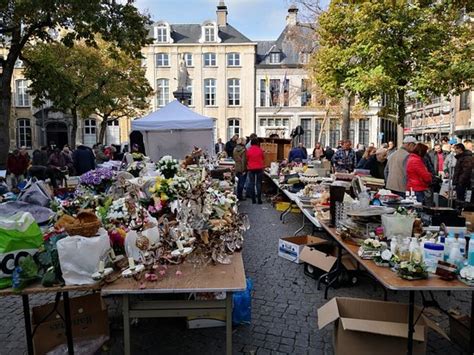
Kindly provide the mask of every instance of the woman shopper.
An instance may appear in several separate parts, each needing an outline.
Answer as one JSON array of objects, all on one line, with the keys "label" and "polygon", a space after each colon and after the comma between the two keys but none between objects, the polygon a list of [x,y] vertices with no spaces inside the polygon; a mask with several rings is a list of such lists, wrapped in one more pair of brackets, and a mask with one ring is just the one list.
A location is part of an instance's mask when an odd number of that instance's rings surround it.
[{"label": "woman shopper", "polygon": [[368,147],[365,151],[358,163],[356,167],[358,169],[368,169],[364,167],[368,162],[371,157],[374,156],[375,156],[376,152],[377,149],[374,147]]},{"label": "woman shopper", "polygon": [[242,138],[238,138],[236,147],[234,149],[233,154],[233,158],[235,162],[235,172],[238,179],[237,190],[237,198],[241,201],[245,200],[243,197],[243,190],[245,185],[247,174],[246,175],[247,168],[247,164],[246,149],[244,144],[244,140]]},{"label": "woman shopper", "polygon": [[415,193],[417,201],[423,203],[425,202],[425,191],[429,190],[430,186],[432,182],[432,175],[426,166],[424,159],[429,147],[422,143],[417,143],[413,151],[408,157],[406,169],[407,183],[407,190],[416,192]]},{"label": "woman shopper", "polygon": [[466,190],[470,189],[471,185],[472,163],[472,152],[466,149],[463,143],[459,143],[454,145],[455,152],[456,164],[454,168],[453,180],[453,184],[456,190],[456,201],[465,201],[465,196]]},{"label": "woman shopper", "polygon": [[250,148],[246,151],[247,163],[247,167],[249,183],[248,185],[249,189],[248,194],[252,199],[252,203],[255,204],[258,200],[258,204],[262,204],[261,194],[261,190],[263,175],[263,171],[265,166],[264,161],[264,153],[259,144],[259,140],[255,138],[251,140],[251,144]]},{"label": "woman shopper", "polygon": [[312,152],[313,159],[320,160],[325,157],[325,152],[323,148],[320,143],[316,143],[316,145],[314,149],[313,150],[313,154]]},{"label": "woman shopper", "polygon": [[375,154],[369,157],[367,162],[362,168],[370,171],[370,175],[375,178],[380,179],[384,179],[384,172],[387,162],[387,157],[388,153],[386,148],[380,148],[376,150]]}]

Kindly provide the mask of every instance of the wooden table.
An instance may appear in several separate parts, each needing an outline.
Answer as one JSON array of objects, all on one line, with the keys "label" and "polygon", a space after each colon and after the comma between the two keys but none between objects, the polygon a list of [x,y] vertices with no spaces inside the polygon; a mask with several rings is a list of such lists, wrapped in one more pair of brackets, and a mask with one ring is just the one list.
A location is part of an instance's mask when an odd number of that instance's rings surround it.
[{"label": "wooden table", "polygon": [[[228,355],[232,355],[232,296],[233,292],[246,290],[246,281],[242,257],[241,253],[235,253],[232,257],[232,263],[227,265],[220,264],[197,267],[193,264],[169,265],[163,278],[156,282],[146,282],[142,284],[132,278],[126,279],[120,279],[113,283],[106,286],[102,289],[102,295],[118,295],[123,297],[124,343],[124,353],[127,355],[131,354],[130,345],[130,318],[180,317],[191,316],[207,316],[218,313],[224,313],[226,322],[226,351]],[[152,300],[143,300],[131,302],[128,296],[140,294],[166,294],[207,293],[210,292],[226,292],[226,298],[222,300]],[[175,274],[178,270],[180,275]]]},{"label": "wooden table", "polygon": [[59,301],[62,294],[64,302],[64,321],[67,340],[68,350],[68,354],[74,354],[74,350],[71,320],[70,309],[69,292],[80,291],[100,291],[100,284],[98,283],[90,285],[74,286],[65,286],[45,287],[38,283],[36,283],[27,287],[20,292],[16,292],[11,288],[4,289],[0,290],[0,297],[11,296],[21,296],[22,298],[24,319],[25,330],[27,345],[27,350],[29,355],[34,355],[33,340],[33,335],[32,331],[29,301],[29,295],[49,293],[56,293],[56,305]]},{"label": "wooden table", "polygon": [[471,291],[471,317],[470,352],[472,353],[474,349],[474,289],[458,280],[448,281],[443,280],[436,275],[430,274],[428,279],[409,281],[398,277],[396,273],[385,267],[379,267],[371,260],[363,260],[357,253],[359,246],[345,242],[341,238],[337,233],[335,228],[331,227],[325,222],[321,222],[322,227],[326,230],[328,234],[362,266],[381,284],[388,290],[409,291],[409,307],[408,334],[407,353],[412,354],[413,349],[414,317],[415,291]]}]

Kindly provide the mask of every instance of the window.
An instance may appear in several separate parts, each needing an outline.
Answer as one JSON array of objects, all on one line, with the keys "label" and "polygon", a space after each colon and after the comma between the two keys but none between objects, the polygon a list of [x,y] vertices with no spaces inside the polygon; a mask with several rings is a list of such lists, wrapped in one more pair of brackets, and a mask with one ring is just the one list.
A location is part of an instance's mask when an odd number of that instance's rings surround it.
[{"label": "window", "polygon": [[228,105],[231,106],[239,106],[240,104],[240,79],[228,79]]},{"label": "window", "polygon": [[208,67],[212,66],[216,66],[216,54],[214,53],[204,53],[204,66]]},{"label": "window", "polygon": [[157,82],[157,104],[160,108],[161,107],[165,106],[169,101],[169,80],[167,79],[158,79]]},{"label": "window", "polygon": [[340,124],[339,120],[335,119],[331,119],[330,126],[330,141],[329,143],[331,147],[336,148],[340,139]]},{"label": "window", "polygon": [[471,91],[469,90],[464,90],[460,95],[460,110],[468,110],[470,107],[470,97]]},{"label": "window", "polygon": [[204,80],[205,98],[205,106],[215,106],[216,104],[216,80],[214,79],[206,79]]},{"label": "window", "polygon": [[192,53],[185,53],[184,55],[184,59],[186,67],[193,67],[193,57]]},{"label": "window", "polygon": [[280,103],[280,80],[278,79],[270,79],[270,106],[278,106]]},{"label": "window", "polygon": [[167,53],[157,53],[156,56],[156,66],[159,67],[167,67],[170,65],[169,62],[169,54]]},{"label": "window", "polygon": [[17,146],[19,147],[26,146],[27,148],[31,148],[32,146],[32,132],[31,123],[30,119],[18,119],[17,122]]},{"label": "window", "polygon": [[[322,124],[323,124],[323,120],[316,120],[315,123],[315,143],[320,143],[323,147],[326,143],[326,139],[325,132],[324,132]],[[320,136],[321,134],[321,138],[319,138]]]},{"label": "window", "polygon": [[266,96],[267,80],[265,79],[261,79],[260,82],[260,105],[261,107],[265,107],[267,104]]},{"label": "window", "polygon": [[309,87],[309,80],[307,79],[302,79],[301,88],[301,106],[306,106],[310,105],[311,101],[311,93]]},{"label": "window", "polygon": [[288,118],[284,118],[282,121],[282,125],[285,127],[289,127],[289,120]]},{"label": "window", "polygon": [[310,53],[304,52],[300,52],[299,56],[299,60],[300,64],[305,64],[309,63],[310,55]]},{"label": "window", "polygon": [[23,107],[30,106],[30,96],[28,92],[27,91],[28,88],[27,81],[23,79],[18,79],[20,80],[16,80],[16,106],[19,107]]},{"label": "window", "polygon": [[[369,142],[369,120],[367,119],[362,119],[360,120],[359,121],[359,136],[358,143],[363,145],[368,146]],[[404,127],[410,127],[408,126],[410,125],[406,126]]]},{"label": "window", "polygon": [[189,106],[193,106],[193,92],[192,79],[189,79],[188,77],[188,83],[189,83],[187,87],[186,88],[191,94],[191,95],[188,100],[187,105]]},{"label": "window", "polygon": [[204,28],[204,41],[207,42],[214,42],[216,41],[215,30],[214,26],[208,26]]},{"label": "window", "polygon": [[280,63],[280,53],[278,52],[274,52],[270,53],[270,63],[272,64],[276,64]]},{"label": "window", "polygon": [[160,43],[164,43],[168,42],[168,31],[166,26],[158,26],[156,29],[156,41]]},{"label": "window", "polygon": [[236,66],[240,66],[240,54],[238,53],[231,53],[227,54],[227,66],[232,67]]},{"label": "window", "polygon": [[240,120],[236,118],[230,118],[232,119],[228,119],[228,135],[227,139],[229,140],[236,134],[240,136]]},{"label": "window", "polygon": [[301,128],[302,126],[304,132],[303,135],[303,145],[306,147],[313,147],[311,133],[312,135],[311,128],[311,118],[302,118],[301,121]]},{"label": "window", "polygon": [[96,120],[94,119],[85,119],[84,122],[84,145],[89,146],[96,144],[97,137],[96,136]]},{"label": "window", "polygon": [[284,79],[283,82],[283,106],[289,106],[289,79]]},{"label": "window", "polygon": [[116,118],[116,120],[110,121],[107,122],[106,138],[106,142],[108,145],[112,144],[116,144],[116,145],[120,144],[120,129],[119,122]]}]

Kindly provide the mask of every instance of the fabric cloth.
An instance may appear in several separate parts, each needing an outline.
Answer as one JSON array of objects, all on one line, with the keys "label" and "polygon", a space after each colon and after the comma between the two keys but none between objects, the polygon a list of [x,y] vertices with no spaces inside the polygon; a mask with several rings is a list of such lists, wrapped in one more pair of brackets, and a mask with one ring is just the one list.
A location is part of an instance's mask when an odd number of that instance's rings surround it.
[{"label": "fabric cloth", "polygon": [[471,186],[472,162],[472,152],[467,150],[462,153],[455,156],[456,158],[456,164],[454,169],[453,182],[454,185],[463,187],[468,190]]},{"label": "fabric cloth", "polygon": [[73,160],[75,171],[77,175],[81,175],[91,170],[95,169],[95,158],[93,153],[91,149],[83,145],[79,145],[76,149],[73,154]]},{"label": "fabric cloth", "polygon": [[303,148],[297,147],[293,147],[290,151],[289,156],[288,158],[289,162],[298,161],[300,162],[307,159],[307,154]]},{"label": "fabric cloth", "polygon": [[263,170],[265,166],[264,163],[264,153],[262,149],[257,145],[253,145],[246,151],[247,163],[247,170]]},{"label": "fabric cloth", "polygon": [[233,158],[235,162],[235,166],[234,168],[236,173],[243,173],[246,171],[247,167],[247,162],[246,149],[244,145],[238,144],[234,149],[233,154]]},{"label": "fabric cloth", "polygon": [[408,158],[406,168],[407,182],[406,186],[408,191],[412,190],[416,192],[421,192],[429,189],[430,185],[432,181],[432,175],[429,171],[425,164],[424,160],[418,154],[411,153]]},{"label": "fabric cloth", "polygon": [[251,198],[253,203],[255,203],[258,199],[258,202],[261,202],[261,191],[263,175],[263,169],[259,169],[261,170],[251,170],[248,172],[249,182],[249,190],[247,191],[247,195]]},{"label": "fabric cloth", "polygon": [[353,149],[345,150],[342,148],[338,149],[332,158],[332,161],[336,171],[339,172],[352,172],[356,165],[356,155]]},{"label": "fabric cloth", "polygon": [[399,149],[389,157],[386,165],[385,172],[386,188],[394,192],[406,192],[406,168],[409,152],[403,147]]}]

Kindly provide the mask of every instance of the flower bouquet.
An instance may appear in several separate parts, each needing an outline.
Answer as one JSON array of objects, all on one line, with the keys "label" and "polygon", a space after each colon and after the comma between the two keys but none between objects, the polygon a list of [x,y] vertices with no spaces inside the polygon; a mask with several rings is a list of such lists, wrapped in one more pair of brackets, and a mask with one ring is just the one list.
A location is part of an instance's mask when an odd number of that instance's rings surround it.
[{"label": "flower bouquet", "polygon": [[112,183],[114,179],[114,173],[112,170],[105,168],[97,168],[99,169],[92,170],[80,176],[80,181],[81,185],[85,186],[99,193],[104,193],[109,188]]},{"label": "flower bouquet", "polygon": [[142,153],[138,152],[135,152],[131,153],[131,154],[134,161],[143,161],[144,159],[144,155]]},{"label": "flower bouquet", "polygon": [[393,256],[392,252],[388,249],[384,249],[379,255],[374,256],[373,260],[377,266],[385,267],[389,267]]},{"label": "flower bouquet", "polygon": [[386,248],[387,250],[387,244],[384,242],[380,242],[379,240],[368,238],[363,241],[358,251],[358,255],[363,259],[368,260],[374,259],[374,257],[379,256]]},{"label": "flower bouquet", "polygon": [[141,172],[146,166],[146,164],[142,161],[134,161],[128,166],[127,171],[128,172],[135,177],[139,177]]},{"label": "flower bouquet", "polygon": [[170,156],[165,156],[160,159],[160,160],[156,165],[157,168],[166,179],[169,179],[174,177],[178,171],[179,167],[179,165],[178,160],[174,159]]},{"label": "flower bouquet", "polygon": [[401,262],[397,271],[399,277],[409,280],[413,280],[426,279],[428,276],[427,268],[423,261],[414,261],[413,259],[410,261],[403,261]]}]

